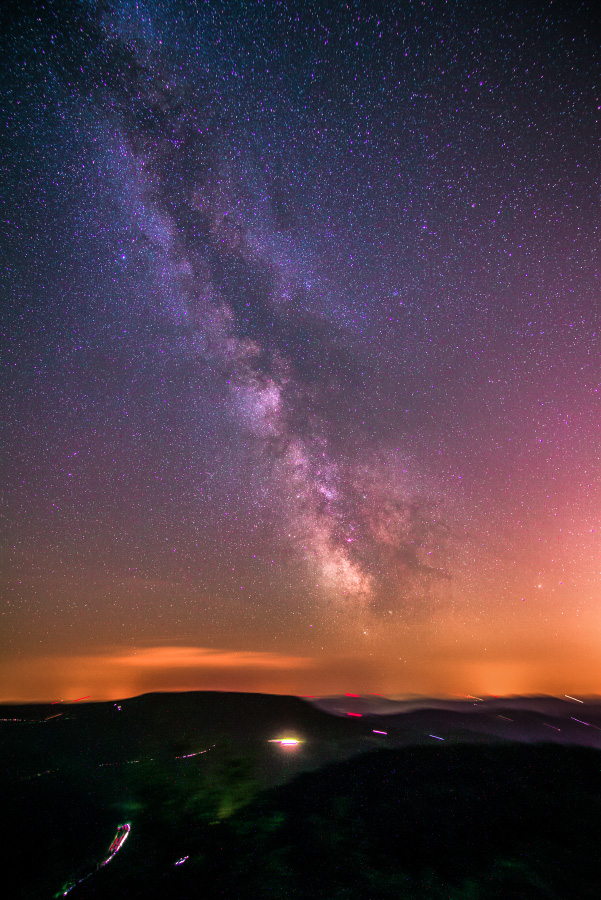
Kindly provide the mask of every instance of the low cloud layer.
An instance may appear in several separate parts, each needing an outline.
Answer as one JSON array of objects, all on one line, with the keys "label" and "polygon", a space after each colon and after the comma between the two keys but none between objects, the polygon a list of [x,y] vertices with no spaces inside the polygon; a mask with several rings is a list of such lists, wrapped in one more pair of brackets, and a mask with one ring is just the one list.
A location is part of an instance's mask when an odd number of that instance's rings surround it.
[{"label": "low cloud layer", "polygon": [[[0,702],[19,701],[71,701],[83,697],[98,700],[117,699],[156,690],[225,690],[274,691],[274,684],[295,685],[302,683],[302,672],[315,668],[315,660],[307,657],[281,655],[274,653],[191,647],[158,646],[139,650],[115,650],[111,652],[77,656],[59,656],[42,659],[31,658],[2,665],[2,692]],[[277,693],[286,693],[285,688]]]}]

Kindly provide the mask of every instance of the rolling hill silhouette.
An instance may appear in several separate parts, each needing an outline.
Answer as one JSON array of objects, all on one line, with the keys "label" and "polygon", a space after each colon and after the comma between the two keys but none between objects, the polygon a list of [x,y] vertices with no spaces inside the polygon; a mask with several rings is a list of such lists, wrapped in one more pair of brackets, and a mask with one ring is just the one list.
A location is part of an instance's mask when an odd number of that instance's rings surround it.
[{"label": "rolling hill silhouette", "polygon": [[[195,897],[202,882],[204,897],[299,896],[448,898],[531,897],[599,897],[596,863],[591,862],[599,837],[601,706],[595,701],[578,704],[554,698],[504,698],[479,702],[413,700],[403,705],[385,698],[338,697],[309,701],[287,696],[208,692],[150,694],[113,703],[3,706],[1,719],[0,769],[8,835],[3,844],[5,877],[15,879],[16,897],[39,898],[67,893],[71,896]],[[292,749],[273,742],[286,736],[300,741]]]}]

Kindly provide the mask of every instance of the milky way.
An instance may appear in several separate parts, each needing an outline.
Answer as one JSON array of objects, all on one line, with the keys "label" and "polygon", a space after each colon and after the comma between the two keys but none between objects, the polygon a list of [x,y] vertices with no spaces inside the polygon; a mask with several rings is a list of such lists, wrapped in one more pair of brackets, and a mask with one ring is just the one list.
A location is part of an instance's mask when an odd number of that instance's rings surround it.
[{"label": "milky way", "polygon": [[352,4],[88,3],[35,4],[11,15],[5,37],[8,183],[4,266],[7,387],[1,396],[7,437],[8,511],[4,546],[8,654],[84,652],[144,644],[231,647],[246,651],[357,656],[357,670],[388,691],[421,688],[426,656],[447,680],[450,660],[476,668],[494,643],[494,672],[531,668],[565,639],[576,655],[581,628],[598,630],[599,352],[599,55],[588,6],[461,3]]}]

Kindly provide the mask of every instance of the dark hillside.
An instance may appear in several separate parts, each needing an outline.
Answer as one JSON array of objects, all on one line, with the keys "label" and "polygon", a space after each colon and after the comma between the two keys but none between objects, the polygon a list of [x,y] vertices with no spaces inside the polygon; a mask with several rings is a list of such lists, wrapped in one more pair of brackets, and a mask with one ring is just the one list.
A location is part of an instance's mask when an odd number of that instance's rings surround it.
[{"label": "dark hillside", "polygon": [[148,694],[112,703],[2,706],[0,769],[8,774],[19,777],[66,766],[82,765],[85,769],[107,763],[121,764],[138,757],[173,751],[173,755],[205,749],[225,737],[247,750],[258,743],[265,750],[269,739],[291,732],[303,739],[304,761],[315,749],[315,738],[323,751],[324,743],[333,742],[339,751],[344,742],[364,733],[371,734],[372,726],[353,721],[351,732],[347,722],[332,716],[295,697],[249,693],[185,692]]},{"label": "dark hillside", "polygon": [[180,855],[174,835],[163,835],[160,848],[132,844],[110,871],[108,867],[79,888],[81,898],[137,897],[189,900],[196,897],[257,898],[404,898],[411,900],[597,900],[601,883],[601,753],[585,748],[515,745],[490,747],[457,745],[453,747],[426,747],[374,752],[317,772],[301,774],[290,783],[265,794],[225,822],[204,828],[185,863],[175,866]]},{"label": "dark hillside", "polygon": [[[594,855],[599,833],[599,705],[565,706],[536,702],[536,708],[455,704],[448,708],[415,708],[392,715],[334,716],[300,698],[242,693],[194,692],[146,695],[114,703],[4,707],[0,731],[0,778],[7,831],[2,844],[4,877],[19,885],[12,897],[40,900],[70,888],[72,898],[84,892],[101,896],[194,897],[199,879],[207,896],[243,897],[246,883],[252,896],[318,896],[322,889],[336,896],[435,898],[439,879],[443,897],[487,899],[497,881],[508,892],[507,879],[525,883],[529,893],[514,896],[588,897],[597,874],[594,861],[579,866],[576,861]],[[131,823],[126,842],[109,866],[97,868],[124,823]],[[288,750],[270,740],[290,735],[302,742]],[[581,894],[567,893],[570,872]]]},{"label": "dark hillside", "polygon": [[[224,817],[262,789],[290,779],[294,774],[352,754],[369,745],[371,729],[360,720],[350,723],[331,716],[296,697],[239,693],[193,692],[145,695],[113,703],[3,706],[0,727],[0,780],[5,818],[11,824],[1,846],[4,876],[18,885],[16,897],[49,898],[61,885],[94,869],[112,840],[117,824],[130,819],[136,824],[129,842],[135,844],[142,829],[152,834],[191,829],[215,817]],[[269,740],[292,733],[304,742],[288,753]]]}]

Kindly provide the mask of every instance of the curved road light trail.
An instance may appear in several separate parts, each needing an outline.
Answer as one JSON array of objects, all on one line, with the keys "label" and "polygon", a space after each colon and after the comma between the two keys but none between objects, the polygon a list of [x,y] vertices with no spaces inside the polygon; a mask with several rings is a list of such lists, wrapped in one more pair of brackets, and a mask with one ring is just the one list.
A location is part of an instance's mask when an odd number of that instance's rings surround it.
[{"label": "curved road light trail", "polygon": [[131,823],[126,823],[118,827],[117,833],[109,849],[109,856],[104,861],[99,864],[98,869],[110,862],[122,846],[127,838],[131,830]]},{"label": "curved road light trail", "polygon": [[[73,888],[84,881],[101,868],[110,862],[123,845],[131,830],[131,823],[125,823],[118,826],[115,837],[109,848],[109,855],[101,862],[96,867],[96,869],[69,885],[62,893],[63,897],[67,895]],[[59,894],[54,896],[61,896]]]}]

